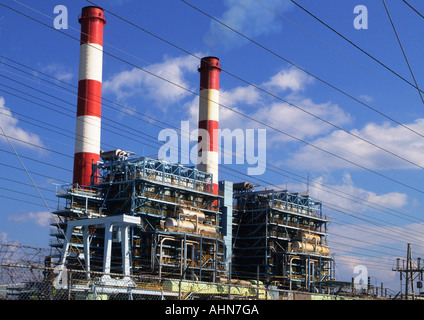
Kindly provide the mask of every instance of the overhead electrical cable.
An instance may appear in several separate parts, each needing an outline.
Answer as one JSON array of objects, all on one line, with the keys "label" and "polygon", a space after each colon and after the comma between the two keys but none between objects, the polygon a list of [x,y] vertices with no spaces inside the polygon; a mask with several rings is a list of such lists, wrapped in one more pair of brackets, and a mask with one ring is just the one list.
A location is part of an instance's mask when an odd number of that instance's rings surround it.
[{"label": "overhead electrical cable", "polygon": [[339,32],[312,13],[302,6],[295,1],[293,0],[289,0],[302,10],[309,15],[326,27],[332,31],[340,37],[369,57],[376,62],[392,73],[402,80],[422,93],[421,89],[415,84],[412,83],[398,73],[393,70],[369,53],[357,45]]},{"label": "overhead electrical cable", "polygon": [[[272,164],[266,163],[267,166],[272,166],[274,169],[274,167],[278,170],[280,170],[289,173],[293,175],[294,173],[288,171],[278,167],[273,166]],[[377,205],[379,207],[385,209],[389,209],[395,212],[397,211],[389,208],[383,206]],[[26,66],[28,68],[37,73],[41,72],[40,71]],[[135,115],[133,115],[128,113],[124,113],[125,114],[129,116],[133,117],[137,119],[140,119],[133,116]],[[409,216],[408,215],[402,212],[396,212],[405,216]],[[63,101],[69,104],[73,105],[72,103],[68,103],[68,102],[61,99],[59,101]],[[338,192],[342,192],[341,191],[333,188],[332,190],[334,190]],[[39,92],[43,93],[42,91],[38,90],[35,89],[31,87],[33,89]],[[38,79],[42,79],[38,77],[36,77],[38,76],[32,75]],[[358,203],[360,202],[356,200],[351,200]],[[56,78],[49,76],[54,80],[56,80]],[[62,107],[56,104],[54,104],[60,108],[62,108]],[[123,113],[120,109],[116,111]],[[19,91],[20,93],[25,94],[27,94],[21,91]],[[370,203],[369,201],[363,200],[362,201]],[[109,118],[105,117],[104,116],[105,119],[110,120]],[[156,120],[155,118],[151,117],[152,120]],[[302,179],[304,179],[304,177],[298,176]],[[64,88],[56,84],[55,85],[61,87],[59,88]],[[65,82],[63,83],[67,84],[71,86],[71,85]],[[165,127],[159,126],[159,127],[163,128],[167,128]],[[154,143],[158,143],[157,141],[153,141]],[[303,182],[302,181],[298,179],[295,180]],[[77,94],[74,91],[73,95]],[[170,124],[164,123],[165,125],[169,125]],[[110,101],[114,104],[116,102]],[[72,117],[74,116],[67,115],[67,116]],[[149,136],[153,139],[155,137]],[[347,196],[349,194],[343,193]],[[49,95],[54,97],[56,97],[53,95]],[[315,184],[317,183],[313,182],[311,183]],[[9,60],[13,61],[14,60],[8,59]],[[49,82],[49,83],[54,84],[54,83]],[[417,218],[412,216],[411,216],[413,218]],[[17,69],[21,71],[23,70]],[[349,198],[344,198],[347,199]]]},{"label": "overhead electrical cable", "polygon": [[415,8],[405,0],[401,0],[407,5],[422,18],[424,19],[424,15],[422,14]]},{"label": "overhead electrical cable", "polygon": [[241,174],[242,174],[242,173],[241,172]]},{"label": "overhead electrical cable", "polygon": [[406,91],[405,89],[394,83],[385,77],[382,76],[349,55],[343,51],[337,48],[314,33],[308,30],[289,18],[285,15],[284,15],[279,11],[271,7],[262,1],[260,0],[254,0],[268,10],[274,13],[278,17],[283,19],[291,24],[303,32],[314,38],[319,41],[326,46],[342,55],[347,59],[351,61],[365,70],[369,73],[374,75],[375,77],[379,78],[397,89],[403,91],[403,93],[408,95],[413,96],[410,92]]},{"label": "overhead electrical cable", "polygon": [[[371,145],[387,153],[422,169],[424,169],[424,167],[389,150],[370,141],[327,120],[293,103],[276,95],[271,93],[266,90],[233,74],[230,73],[224,69],[221,71],[227,73],[241,81],[268,95],[297,109],[339,130],[344,132],[349,135]],[[197,8],[193,6],[196,9],[205,14],[209,17],[229,28],[233,31],[242,36],[257,44],[262,48],[266,49],[266,48],[243,34],[223,23],[219,20],[213,17]],[[113,15],[134,26],[138,27],[137,25],[121,17],[106,9],[102,9],[105,11]],[[284,58],[278,55],[280,57],[285,61],[290,63],[308,74],[313,76],[318,79],[316,76],[310,73]],[[173,46],[187,53],[189,52],[183,49],[179,46]],[[220,104],[224,107],[233,111],[233,109]],[[191,4],[183,0],[180,0],[191,6]],[[96,4],[94,2],[86,0],[88,2],[92,4]],[[160,40],[165,41],[162,37],[158,37]],[[193,56],[199,59],[201,59],[195,55],[190,53]],[[145,31],[145,29],[140,27],[141,31]],[[400,125],[404,127],[404,125],[398,122],[396,122]],[[167,41],[165,42],[169,44],[171,42]],[[422,137],[424,137],[424,135],[418,134]],[[271,120],[276,121],[275,118]],[[150,31],[149,34],[153,34]],[[267,51],[271,51],[268,48]]]},{"label": "overhead electrical cable", "polygon": [[[317,146],[302,139],[296,137],[277,128],[271,126],[239,111],[221,104],[219,105],[227,109],[248,119],[258,123],[264,126],[287,136],[295,140],[303,143],[311,147],[328,154],[353,165],[370,172],[383,178],[401,185],[412,190],[416,191],[420,193],[424,193],[424,191],[397,180],[389,177],[383,174],[347,159],[338,155],[334,153]],[[174,85],[186,91],[195,95],[199,95],[198,93],[183,86],[179,84],[173,82],[148,70],[144,69],[115,55],[105,51],[102,51],[106,54],[116,59],[142,71],[166,82]],[[32,20],[42,24],[75,40],[79,41],[79,39],[67,34],[60,30],[55,29],[55,28],[21,12],[2,3],[0,5],[1,5],[14,11]],[[184,0],[180,0],[184,2]]]},{"label": "overhead electrical cable", "polygon": [[[333,147],[341,150],[345,152],[350,153],[366,161],[371,162],[377,165],[382,168],[387,168],[385,169],[391,170],[391,168],[387,167],[385,163],[377,163],[373,161],[359,155],[354,154],[350,151],[335,145],[329,144]],[[116,111],[122,113],[131,117],[136,117],[132,114],[135,113],[142,116],[147,116],[143,113],[138,112],[140,111],[134,110],[133,112],[129,111],[125,113],[123,111],[113,107],[107,104],[103,103],[103,105]],[[138,120],[144,121],[149,124],[155,125],[160,128],[166,128],[155,124],[150,121],[151,120],[167,125],[166,129],[167,128],[172,127],[176,129],[180,129],[157,119],[151,116],[148,116],[149,121],[142,119]],[[5,64],[15,69],[25,73],[42,80],[50,84],[63,88],[57,84],[48,81],[44,79],[28,73],[18,68]],[[125,109],[129,109],[129,108],[124,105],[118,103],[111,100],[106,100],[116,105]],[[284,124],[288,127],[294,130],[302,132],[298,129],[291,126]],[[26,67],[38,73],[39,71],[33,68]],[[73,96],[77,93],[70,90],[69,90]],[[148,136],[153,139],[155,138],[145,133],[141,133]],[[37,90],[30,86],[31,89],[41,92],[40,90]],[[54,95],[53,97],[62,101],[62,99],[56,98]],[[67,102],[65,103],[73,105],[72,103]],[[417,179],[413,175],[412,179]],[[8,58],[7,58],[9,61],[14,61]],[[11,81],[17,82],[15,79]],[[106,119],[110,119],[106,117],[102,117]],[[266,165],[272,165],[268,163]],[[1,85],[5,86],[4,84],[0,84]],[[4,63],[0,61],[0,63]],[[54,79],[56,78],[50,77]]]},{"label": "overhead electrical cable", "polygon": [[[331,84],[327,81],[310,72],[291,61],[285,58],[279,54],[269,49],[263,45],[252,39],[216,18],[202,10],[198,8],[192,4],[184,0],[180,0],[188,5],[198,11],[227,28],[258,46],[268,52],[293,66],[323,83],[346,96],[355,101],[375,112],[404,128],[424,138],[424,134],[418,132],[403,124],[389,116],[378,110],[369,106],[369,105],[359,99],[355,97],[343,90]],[[244,82],[256,87],[256,86],[224,70],[221,72],[225,72],[234,77]],[[411,82],[410,85],[414,86]],[[260,88],[257,89],[261,90]]]},{"label": "overhead electrical cable", "polygon": [[[47,202],[34,180],[30,172],[26,167],[24,163],[14,147],[12,143],[4,130],[3,126],[0,123],[0,129],[4,137],[6,138],[7,142],[13,151],[22,167],[38,194],[39,198],[40,198],[52,217],[54,219],[54,215]],[[58,223],[56,223],[57,227],[57,228],[62,234],[65,239],[66,239],[69,243],[71,239],[68,239],[67,236]],[[77,258],[82,268],[85,270],[85,267],[78,258]]]},{"label": "overhead electrical cable", "polygon": [[[414,239],[414,242],[420,243],[422,240],[422,233],[413,231],[409,228],[402,227],[395,229],[396,226],[391,227],[387,225],[385,220],[374,217],[363,213],[359,215],[351,210],[350,209],[351,213],[347,212],[349,209],[343,208],[335,204],[326,202],[325,206],[334,211],[338,212],[356,219],[358,220],[367,222],[386,230],[391,233],[395,233],[400,235],[400,237],[406,237],[410,239]],[[380,224],[368,219],[372,219],[374,220],[382,222]],[[415,233],[418,238],[410,236]],[[397,229],[405,229],[405,231],[399,230]],[[367,219],[361,216],[367,217]],[[407,234],[404,233],[407,232]]]},{"label": "overhead electrical cable", "polygon": [[393,21],[388,8],[385,2],[385,0],[382,0],[382,2],[386,11],[387,15],[389,19],[394,32],[399,45],[407,65],[412,77],[419,94],[422,102],[424,103],[424,99],[422,95],[422,93],[418,86],[417,81],[413,72],[410,64],[405,51]]},{"label": "overhead electrical cable", "polygon": [[[379,232],[375,232],[377,231],[372,229],[368,226],[362,225],[359,226],[353,225],[342,220],[332,217],[331,219],[331,223],[342,227],[345,228],[353,229],[359,232],[355,234],[358,235],[358,239],[362,237],[362,235],[367,236],[372,235],[386,239],[387,239],[391,241],[399,242],[399,237],[393,237],[384,232],[385,233]],[[424,254],[416,252],[412,252],[415,254],[420,256],[424,256]],[[403,241],[407,242],[408,240],[406,238],[402,238],[402,242]],[[336,222],[334,221],[342,221],[342,223]],[[333,232],[331,232],[331,235],[333,235]],[[339,236],[343,237],[343,234]],[[419,243],[418,241],[417,244]],[[399,249],[394,249],[397,250]],[[405,250],[400,250],[403,251]]]}]

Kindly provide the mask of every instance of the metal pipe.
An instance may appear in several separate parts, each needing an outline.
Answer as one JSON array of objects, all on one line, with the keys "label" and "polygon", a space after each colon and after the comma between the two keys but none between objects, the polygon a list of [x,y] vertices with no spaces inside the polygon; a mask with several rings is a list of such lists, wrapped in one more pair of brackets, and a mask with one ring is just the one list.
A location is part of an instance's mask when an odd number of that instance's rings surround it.
[{"label": "metal pipe", "polygon": [[292,277],[291,279],[292,271],[292,262],[293,260],[298,258],[299,257],[295,256],[291,258],[290,257],[289,264],[289,287],[291,292],[292,288]]},{"label": "metal pipe", "polygon": [[180,276],[185,278],[185,276],[187,267],[186,259],[187,261],[187,245],[191,245],[194,249],[194,245],[197,244],[198,244],[198,242],[186,239],[186,235],[185,234],[183,239],[181,239],[181,250],[180,257],[181,255],[180,262]]},{"label": "metal pipe", "polygon": [[170,237],[163,237],[160,241],[160,248],[159,265],[159,282],[161,279],[162,261],[162,251],[163,253],[162,247],[165,240],[175,240],[174,238]]}]

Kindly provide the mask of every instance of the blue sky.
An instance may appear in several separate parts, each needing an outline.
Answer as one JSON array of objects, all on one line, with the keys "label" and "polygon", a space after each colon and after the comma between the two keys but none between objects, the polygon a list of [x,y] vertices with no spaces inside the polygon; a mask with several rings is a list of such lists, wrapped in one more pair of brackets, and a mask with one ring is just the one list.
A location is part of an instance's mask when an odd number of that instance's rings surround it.
[{"label": "blue sky", "polygon": [[[231,165],[220,168],[220,179],[255,182],[259,188],[279,186],[297,192],[307,192],[324,203],[325,214],[331,217],[329,245],[336,258],[338,279],[350,281],[357,265],[365,265],[374,285],[383,283],[395,290],[399,290],[398,275],[391,271],[396,257],[405,257],[407,243],[412,243],[413,258],[422,256],[423,204],[424,128],[423,103],[416,88],[382,1],[323,1],[298,0],[300,4],[382,63],[376,62],[287,0],[220,0],[213,3],[189,1],[197,10],[183,1],[106,1],[97,0],[97,4],[105,8],[107,21],[104,31],[104,41],[102,150],[121,148],[139,155],[156,156],[162,143],[157,136],[163,128],[180,128],[182,121],[189,121],[191,130],[195,129],[197,118],[199,77],[199,58],[210,55],[219,57],[223,69],[220,79],[221,104],[219,128],[267,129],[266,172],[259,176],[246,176],[248,165]],[[17,11],[0,6],[0,109],[0,123],[51,209],[56,209],[55,186],[72,181],[72,174],[79,50],[79,29],[78,16],[88,1],[20,1],[1,2]],[[0,215],[0,240],[39,247],[48,247],[50,214],[6,140],[0,139],[0,198],[2,211]],[[424,20],[401,0],[388,0],[386,3],[419,88],[424,84],[423,42]],[[68,29],[54,30],[53,25],[56,5],[64,5],[68,10]],[[368,29],[356,29],[354,7],[363,4],[368,10]],[[410,4],[424,14],[424,5],[417,0],[409,0]],[[222,26],[204,13],[224,22],[228,27]]]}]

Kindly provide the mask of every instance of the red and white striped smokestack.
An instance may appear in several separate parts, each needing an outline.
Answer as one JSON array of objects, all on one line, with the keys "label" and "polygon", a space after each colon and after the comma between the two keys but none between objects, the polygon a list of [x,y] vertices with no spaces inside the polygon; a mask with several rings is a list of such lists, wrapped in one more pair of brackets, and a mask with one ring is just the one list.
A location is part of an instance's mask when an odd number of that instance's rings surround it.
[{"label": "red and white striped smokestack", "polygon": [[218,57],[206,57],[202,58],[199,70],[200,74],[200,87],[199,110],[199,129],[204,129],[208,133],[209,143],[201,144],[202,137],[199,130],[198,168],[198,170],[213,174],[213,193],[218,195],[218,161],[219,159],[218,148],[219,108],[219,74],[221,70]]},{"label": "red and white striped smokestack", "polygon": [[99,159],[100,155],[101,115],[102,71],[103,57],[103,28],[106,23],[103,10],[104,9],[94,6],[83,7],[79,21],[81,25],[80,58],[78,92],[77,113],[75,147],[73,178],[73,184],[77,183],[81,186],[89,186],[92,170],[92,163],[96,163]]}]

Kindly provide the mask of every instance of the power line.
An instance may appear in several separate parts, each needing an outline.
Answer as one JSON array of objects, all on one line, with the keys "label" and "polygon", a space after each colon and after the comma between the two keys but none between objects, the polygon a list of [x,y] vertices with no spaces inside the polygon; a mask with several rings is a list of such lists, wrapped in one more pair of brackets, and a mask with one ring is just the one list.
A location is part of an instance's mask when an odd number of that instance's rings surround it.
[{"label": "power line", "polygon": [[337,52],[346,58],[359,66],[365,70],[369,73],[377,77],[386,82],[397,89],[402,91],[406,94],[412,96],[410,93],[386,78],[381,76],[382,75],[377,74],[368,67],[361,63],[344,52],[318,36],[314,33],[308,30],[289,18],[285,15],[284,15],[279,11],[271,7],[260,0],[254,0],[268,10],[292,25],[303,32],[314,38],[326,46]]},{"label": "power line", "polygon": [[[242,33],[202,10],[198,8],[192,4],[184,0],[179,0],[181,1],[215,21],[244,38],[280,59],[286,62],[307,74],[328,86],[342,94],[366,107],[384,117],[408,130],[420,136],[420,137],[424,137],[424,135],[416,131],[394,119],[372,107],[355,97],[343,90],[331,84],[327,81],[310,72],[268,48],[254,40],[248,37]],[[223,69],[222,72],[225,72],[241,81],[253,86],[256,87],[256,86],[234,75]],[[300,6],[292,0],[291,1],[300,7],[305,10],[307,10]],[[413,84],[402,78],[413,86]],[[363,50],[358,47],[358,49]],[[87,0],[85,1],[92,2]]]},{"label": "power line", "polygon": [[30,173],[27,169],[21,158],[15,149],[12,143],[9,138],[6,134],[2,125],[0,123],[0,129],[7,142],[13,151],[24,170],[28,176],[28,177],[36,190],[40,198],[43,202],[46,207],[50,213],[52,213],[45,199],[38,188],[37,184],[35,182],[32,177]]},{"label": "power line", "polygon": [[399,74],[382,62],[366,51],[357,45],[352,41],[339,32],[312,13],[302,6],[295,1],[293,0],[289,0],[306,13],[326,27],[332,31],[337,35],[356,48],[373,60],[389,71],[408,84],[421,92],[422,92],[419,87],[415,85]]},{"label": "power line", "polygon": [[[356,200],[356,201],[353,199],[349,199],[350,201],[354,201],[359,203],[360,202]],[[406,214],[402,213],[404,216],[408,216]],[[38,70],[33,69],[36,71]],[[379,210],[382,211],[384,210]],[[347,199],[347,198],[346,197],[346,199]],[[374,209],[375,209],[375,208],[374,207]],[[392,213],[392,215],[393,215],[393,214]]]},{"label": "power line", "polygon": [[392,19],[388,8],[385,2],[385,0],[382,0],[382,2],[385,8],[386,12],[391,24],[397,40],[398,42],[403,55],[414,82],[420,96],[422,102],[424,103],[424,99],[419,88],[415,77],[409,62],[405,51],[401,42],[397,31]]},{"label": "power line", "polygon": [[[135,118],[140,120],[145,121],[144,119],[137,118],[132,114],[128,113],[124,113],[124,114]],[[283,171],[287,171],[280,168],[276,167],[269,163],[265,163],[268,165],[274,167],[279,170]],[[36,69],[34,69],[24,65],[26,67],[37,73],[41,72],[40,71]],[[123,113],[123,111],[115,108],[111,108],[121,113]],[[50,83],[61,88],[64,88],[56,84],[49,82]],[[67,104],[74,105],[70,103],[61,99],[59,100],[66,102]],[[151,120],[157,120],[156,118],[150,117]],[[102,117],[109,121],[110,119],[106,117]],[[38,77],[32,74],[31,76],[42,79]],[[21,91],[17,91],[24,94],[27,94]],[[170,124],[166,123],[160,122],[166,125]],[[43,91],[37,90],[39,92],[44,93]],[[138,112],[136,113],[143,115],[143,116],[145,115]],[[36,90],[32,86],[31,89]],[[57,78],[51,77],[52,79],[56,79]],[[54,105],[59,107],[61,107],[56,104]],[[49,95],[55,97],[55,98],[57,97],[53,95]],[[116,104],[115,102],[111,101],[112,103]],[[111,120],[112,122],[116,123],[115,121]],[[21,69],[17,69],[17,70],[22,71]],[[71,85],[65,82],[63,82],[66,84]],[[13,61],[13,60],[6,58],[9,60]],[[121,107],[126,107],[122,105],[121,105]],[[57,110],[55,109],[51,109],[55,111]],[[165,127],[159,126],[157,126],[163,128]],[[147,134],[143,133],[141,134],[145,135]],[[157,143],[157,140],[153,142]],[[385,165],[381,164],[379,164],[383,166]],[[149,137],[153,138],[152,136]],[[75,93],[72,94],[75,95]],[[302,179],[304,179],[303,176]],[[111,106],[106,106],[109,107]],[[67,110],[69,109],[64,109]]]},{"label": "power line", "polygon": [[[40,176],[48,179],[51,180],[57,181],[63,183],[68,183],[68,181],[63,180],[59,179],[56,177],[54,177],[39,173],[32,171],[29,170],[28,172],[31,174]],[[0,162],[0,166],[2,166],[13,169],[20,171],[24,171],[24,169],[7,164],[3,163]]]},{"label": "power line", "polygon": [[[389,239],[391,241],[399,242],[400,238],[398,237],[393,237],[388,235],[390,234],[383,232],[377,232],[369,227],[364,225],[359,226],[353,225],[344,221],[343,220],[332,217],[331,219],[331,223],[333,223],[344,228],[346,228],[356,230],[360,232],[354,235],[358,235],[357,239],[362,239],[362,236],[359,236],[359,234],[364,234],[365,236],[370,235],[374,235],[385,239]],[[406,243],[410,240],[407,238],[402,238],[403,239],[400,239]],[[418,253],[413,253],[419,255],[424,255],[424,254]],[[331,232],[330,237],[335,233]],[[337,222],[334,221],[341,221],[341,223]],[[339,236],[343,237],[343,234]],[[417,244],[419,243],[418,241]],[[397,250],[399,249],[394,249]]]},{"label": "power line", "polygon": [[[55,168],[70,172],[72,172],[72,170],[50,163],[43,161],[35,159],[32,157],[26,156],[19,154],[19,157],[32,161],[42,164],[46,166],[50,166]],[[14,154],[11,152],[0,148],[0,152],[11,154]]]},{"label": "power line", "polygon": [[406,4],[415,12],[422,18],[424,19],[424,15],[422,14],[416,9],[405,0],[401,0]]},{"label": "power line", "polygon": [[3,195],[0,195],[0,198],[2,198],[6,199],[20,202],[33,205],[43,207],[44,209],[45,205],[43,204],[37,203],[29,201],[24,200],[17,198],[12,197]]},{"label": "power line", "polygon": [[[364,248],[356,246],[343,243],[339,242],[331,241],[334,243],[348,247],[355,248],[353,249],[358,249],[363,251],[376,252],[374,253],[384,254],[389,256],[398,257],[398,255],[391,254],[383,251],[371,249],[369,248]],[[392,262],[394,261],[390,258],[384,257],[379,257],[368,255],[369,256],[383,260],[392,261]],[[332,250],[339,251],[344,251],[346,250],[335,248],[331,248]],[[367,254],[360,253],[360,255],[365,255]],[[359,253],[355,253],[351,252],[353,254],[357,254]]]},{"label": "power line", "polygon": [[[19,98],[48,109],[54,112],[57,112],[70,118],[74,119],[74,112],[69,109],[63,107],[59,105],[29,94],[15,88],[0,83],[0,85],[11,89],[23,94],[30,96],[30,97],[47,103],[69,112],[73,114],[72,115],[47,106],[33,101],[25,98],[20,95],[17,95],[5,90],[0,89],[0,91],[5,92]],[[60,101],[73,106],[74,104],[59,98],[53,95],[48,94],[43,91],[36,89],[33,87],[23,84],[23,83],[2,75],[0,77],[4,77],[10,80],[20,84],[38,92],[47,95]],[[110,118],[104,116],[101,118],[114,124],[122,125],[118,121],[110,119]],[[135,132],[139,132],[144,135],[144,140],[148,135],[152,139],[154,138],[149,135],[138,130],[134,129]],[[108,129],[104,129],[115,133],[115,134],[123,136],[122,134]],[[126,131],[121,125],[118,129],[125,132]],[[107,123],[106,123],[106,126],[117,128]],[[153,148],[151,145],[144,143],[144,144]],[[135,139],[130,137],[126,137],[130,139]],[[119,112],[124,113],[123,111],[119,110]],[[151,140],[155,143],[158,141]],[[138,119],[144,121],[148,122],[142,119]],[[50,126],[52,124],[46,124]],[[89,137],[87,140],[91,140]]]},{"label": "power line", "polygon": [[[64,88],[54,83],[52,83],[46,80],[36,76],[34,74],[29,74],[32,76],[59,87]],[[150,116],[151,117],[148,117],[149,120],[153,120],[158,122],[169,126],[169,124],[158,120]],[[106,100],[123,108],[128,109],[127,107],[110,100],[106,99]],[[106,104],[103,104],[103,105],[119,112],[123,113],[122,110],[117,110],[117,109]],[[18,68],[5,64],[15,69],[25,73],[28,74],[30,73],[28,73]],[[39,73],[41,71],[25,66],[35,72]],[[381,163],[375,163],[382,167],[386,167],[388,169],[385,164]],[[346,150],[334,145],[334,147],[341,149],[346,152],[350,153],[352,153],[347,150]],[[45,94],[45,93],[39,90],[34,89],[32,86],[26,86],[31,88],[32,89]],[[129,113],[124,113],[127,115],[135,118],[135,116],[134,115]],[[146,116],[146,115],[136,111],[134,111],[138,114],[143,115],[141,116]],[[59,101],[63,101],[63,100],[56,97],[57,96],[52,96],[55,98],[61,100]],[[369,160],[363,157],[359,156],[357,156],[364,159],[365,160],[369,161]],[[154,138],[153,137],[144,133],[141,134],[146,135],[152,138]],[[146,120],[138,118],[139,119],[143,121],[147,122]],[[65,101],[65,103],[74,105],[70,103]],[[299,131],[298,129],[290,127],[293,129]],[[164,128],[161,126],[157,125],[155,126],[159,127]],[[10,59],[5,57],[7,59],[11,61],[14,61]],[[73,95],[75,95],[75,92],[72,92]],[[55,79],[57,79],[52,77],[48,76],[51,78]],[[15,80],[11,80],[16,82],[18,81]],[[105,117],[104,117],[102,118],[109,119]],[[6,85],[0,84],[1,85],[5,86]],[[18,82],[18,83],[23,84],[19,82]],[[16,90],[18,89],[13,89]],[[53,95],[48,95],[51,96]],[[416,177],[411,177],[414,178]]]},{"label": "power line", "polygon": [[[14,190],[9,188],[1,187],[0,188],[2,190],[4,190],[9,192],[18,193],[27,197],[41,198],[39,197],[41,196],[24,192],[21,190]],[[48,201],[55,203],[58,201],[54,199],[45,198],[43,199],[47,202]]]},{"label": "power line", "polygon": [[[379,221],[384,223],[385,221],[368,215],[350,210],[353,213],[348,213],[346,208],[342,208],[328,201],[325,204],[325,206],[336,212],[338,212],[344,215],[350,216],[362,221],[366,222],[379,227],[386,230],[391,233],[399,234],[401,236],[397,239],[402,239],[405,241],[407,240],[402,238],[407,234],[411,239],[414,239],[413,243],[419,243],[421,240],[421,233],[417,232],[416,234],[420,238],[413,238],[410,233],[415,233],[409,229],[405,229],[406,233],[399,230],[396,230],[384,225],[378,224],[370,220],[363,218],[362,216]],[[252,179],[253,180],[261,182],[267,182],[262,179],[258,178]],[[232,169],[232,171],[238,172],[236,169]]]},{"label": "power line", "polygon": [[356,238],[349,237],[345,235],[341,235],[333,232],[330,234],[333,236],[339,237],[350,240],[355,240],[353,241],[358,242],[374,246],[388,249],[397,251],[404,252],[404,250],[391,247],[381,244],[373,242],[363,240]]},{"label": "power line", "polygon": [[[222,71],[253,87],[258,90],[295,108],[323,122],[356,138],[398,158],[422,169],[424,169],[424,167],[395,153],[372,142],[337,125],[302,108],[278,96],[267,91],[262,88],[235,75],[223,69]],[[169,41],[150,32],[143,28],[142,28],[128,20],[106,9],[103,9],[107,12],[135,27],[161,40],[190,55],[199,59],[201,58],[178,46]],[[185,3],[193,7],[197,10],[225,26],[226,27],[256,44],[265,49],[265,47],[241,33],[201,10],[187,2],[182,0]],[[278,55],[282,59],[290,63],[304,72],[316,78],[317,77],[282,57]],[[418,133],[408,127],[410,130],[424,138],[424,135]],[[405,125],[393,120],[395,122],[403,127],[407,127]],[[94,2],[87,0],[86,1],[92,4],[96,4]],[[268,48],[267,51],[271,51]]]},{"label": "power line", "polygon": [[[328,154],[353,165],[377,175],[384,178],[388,180],[399,184],[412,190],[416,191],[420,193],[424,193],[424,191],[389,177],[383,174],[356,163],[350,160],[340,156],[334,153],[317,146],[302,139],[298,138],[279,129],[271,126],[239,111],[221,104],[219,105],[227,109],[248,119],[258,123],[264,126],[287,136],[295,140],[303,143],[318,150]],[[104,51],[104,53],[116,59],[142,71],[146,72],[146,73],[166,82],[174,85],[179,88],[195,95],[199,95],[199,94],[181,85],[171,81],[150,71],[140,67],[117,56],[108,52]],[[21,12],[2,3],[0,3],[1,5],[14,11],[30,19],[46,26],[49,28],[59,32],[75,40],[79,41],[80,40],[52,27],[36,19]],[[180,0],[184,2],[184,0]]]},{"label": "power line", "polygon": [[[366,222],[379,227],[386,230],[390,233],[394,233],[398,234],[403,237],[406,236],[410,237],[410,239],[413,239],[419,243],[423,240],[421,240],[422,233],[418,232],[412,232],[412,230],[401,227],[399,228],[405,229],[406,233],[399,230],[394,229],[386,225],[382,224],[378,224],[372,221],[362,217],[363,216],[384,223],[387,221],[380,219],[367,215],[363,213],[362,214],[358,214],[357,212],[352,211],[352,213],[347,212],[348,209],[344,208],[342,208],[338,205],[326,202],[325,205],[327,207],[334,211],[341,213],[341,214],[349,216],[358,220]],[[416,235],[420,238],[415,238],[411,236],[411,233],[416,233]]]}]

